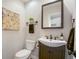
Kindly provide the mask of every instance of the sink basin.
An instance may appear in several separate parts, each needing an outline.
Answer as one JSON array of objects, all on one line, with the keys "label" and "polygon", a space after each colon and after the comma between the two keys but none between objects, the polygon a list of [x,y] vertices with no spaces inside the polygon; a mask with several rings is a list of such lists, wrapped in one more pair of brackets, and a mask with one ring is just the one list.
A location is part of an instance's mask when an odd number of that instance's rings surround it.
[{"label": "sink basin", "polygon": [[52,40],[44,38],[41,38],[37,40],[39,41],[43,44],[50,47],[57,47],[62,46],[67,44],[67,42],[63,40],[64,41],[60,40],[56,40],[52,39]]}]

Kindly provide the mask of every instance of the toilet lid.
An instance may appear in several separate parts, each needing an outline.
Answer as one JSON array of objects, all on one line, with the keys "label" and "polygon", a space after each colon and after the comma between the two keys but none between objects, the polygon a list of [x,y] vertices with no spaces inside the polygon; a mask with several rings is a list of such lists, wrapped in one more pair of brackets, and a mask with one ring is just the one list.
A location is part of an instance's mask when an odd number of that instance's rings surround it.
[{"label": "toilet lid", "polygon": [[16,53],[16,57],[26,57],[24,56],[28,57],[30,55],[31,51],[24,49]]}]

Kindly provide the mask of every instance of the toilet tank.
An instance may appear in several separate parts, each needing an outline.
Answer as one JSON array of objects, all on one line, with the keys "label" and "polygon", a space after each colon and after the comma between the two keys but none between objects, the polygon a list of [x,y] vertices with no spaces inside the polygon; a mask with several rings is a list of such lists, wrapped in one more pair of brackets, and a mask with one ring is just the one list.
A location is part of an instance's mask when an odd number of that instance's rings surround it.
[{"label": "toilet tank", "polygon": [[35,41],[31,40],[26,40],[26,49],[31,50],[33,50],[35,46]]}]

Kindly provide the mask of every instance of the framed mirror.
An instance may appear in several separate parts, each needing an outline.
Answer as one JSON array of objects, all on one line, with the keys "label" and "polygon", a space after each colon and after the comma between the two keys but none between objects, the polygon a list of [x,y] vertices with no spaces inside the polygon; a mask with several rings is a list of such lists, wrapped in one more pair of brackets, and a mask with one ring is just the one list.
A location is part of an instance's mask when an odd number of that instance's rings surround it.
[{"label": "framed mirror", "polygon": [[42,21],[42,27],[41,25],[42,29],[53,29],[58,28],[56,29],[61,28],[63,28],[63,0],[58,0],[56,1],[42,5],[42,19],[41,23]]}]

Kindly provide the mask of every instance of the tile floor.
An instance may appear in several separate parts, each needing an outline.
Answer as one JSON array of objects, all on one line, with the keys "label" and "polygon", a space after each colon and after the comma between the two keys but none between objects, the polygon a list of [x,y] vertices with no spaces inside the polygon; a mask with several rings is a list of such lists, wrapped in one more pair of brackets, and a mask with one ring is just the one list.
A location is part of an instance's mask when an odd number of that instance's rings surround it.
[{"label": "tile floor", "polygon": [[36,47],[30,56],[30,58],[28,59],[38,59],[38,58],[39,54],[38,56],[39,51],[38,50],[40,49],[37,48]]}]

